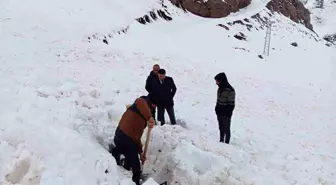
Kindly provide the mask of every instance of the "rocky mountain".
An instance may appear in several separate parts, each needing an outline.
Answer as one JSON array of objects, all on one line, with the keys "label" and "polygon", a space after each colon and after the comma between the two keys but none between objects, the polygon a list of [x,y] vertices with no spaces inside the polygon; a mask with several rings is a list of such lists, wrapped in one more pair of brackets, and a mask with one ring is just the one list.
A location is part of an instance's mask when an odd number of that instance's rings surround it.
[{"label": "rocky mountain", "polygon": [[220,18],[228,16],[230,13],[239,11],[239,10],[248,6],[251,2],[251,0],[225,0],[227,1],[219,0],[169,0],[175,5],[180,6],[192,13],[203,17],[214,18]]},{"label": "rocky mountain", "polygon": [[[170,0],[173,4],[184,9],[185,10],[202,17],[213,18],[220,18],[228,16],[231,13],[236,12],[243,8],[245,8],[251,4],[251,0],[225,0],[227,1],[219,0]],[[298,23],[304,24],[308,29],[313,30],[313,27],[311,23],[310,12],[304,5],[305,1],[295,0],[270,0],[266,6],[267,8],[273,12],[277,12],[284,15],[284,16],[288,17],[295,22]]]}]

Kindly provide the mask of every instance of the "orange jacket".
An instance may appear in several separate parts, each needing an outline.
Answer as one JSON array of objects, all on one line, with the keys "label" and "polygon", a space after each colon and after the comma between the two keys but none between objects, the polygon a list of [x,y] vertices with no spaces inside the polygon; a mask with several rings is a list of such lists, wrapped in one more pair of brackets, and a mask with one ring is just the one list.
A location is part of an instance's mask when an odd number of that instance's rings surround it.
[{"label": "orange jacket", "polygon": [[148,121],[152,117],[150,108],[146,100],[142,98],[137,98],[135,102],[137,109],[139,110],[146,120],[143,119],[140,115],[135,112],[134,112],[129,109],[128,108],[124,114],[123,114],[121,119],[119,123],[119,128],[128,136],[133,139],[133,140],[136,144],[140,154],[142,151],[142,147],[141,138]]}]

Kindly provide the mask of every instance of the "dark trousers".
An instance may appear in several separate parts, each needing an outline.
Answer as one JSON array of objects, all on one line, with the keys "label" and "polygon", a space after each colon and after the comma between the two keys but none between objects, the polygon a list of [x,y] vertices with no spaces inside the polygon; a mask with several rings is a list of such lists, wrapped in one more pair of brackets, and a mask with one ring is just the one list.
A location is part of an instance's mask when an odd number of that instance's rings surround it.
[{"label": "dark trousers", "polygon": [[155,120],[156,120],[155,116],[156,112],[156,108],[153,108],[151,111],[152,116],[154,119]]},{"label": "dark trousers", "polygon": [[165,116],[164,118],[165,110],[166,110],[170,119],[171,124],[174,125],[176,124],[175,113],[174,114],[174,109],[173,107],[169,108],[163,107],[158,106],[158,121],[160,121],[162,126],[163,125],[165,124]]},{"label": "dark trousers", "polygon": [[133,175],[132,177],[133,183],[134,181],[136,185],[140,185],[141,169],[140,163],[137,146],[136,146],[135,142],[117,127],[114,139],[115,147],[112,151],[112,155],[116,158],[117,164],[119,160],[120,162],[120,154],[123,154],[125,157],[125,164],[124,166],[130,167],[132,170]]},{"label": "dark trousers", "polygon": [[224,136],[225,138],[225,143],[229,144],[231,135],[230,127],[231,123],[231,117],[223,116],[219,116],[217,115],[218,122],[219,126],[220,136],[220,142],[224,142]]}]

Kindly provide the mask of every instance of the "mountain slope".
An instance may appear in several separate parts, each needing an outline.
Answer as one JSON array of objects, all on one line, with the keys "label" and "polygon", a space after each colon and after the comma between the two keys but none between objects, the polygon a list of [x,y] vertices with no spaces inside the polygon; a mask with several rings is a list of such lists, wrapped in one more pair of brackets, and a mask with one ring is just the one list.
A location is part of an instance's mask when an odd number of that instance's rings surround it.
[{"label": "mountain slope", "polygon": [[[161,8],[161,2],[149,1],[132,6],[135,1],[102,1],[98,3],[89,0],[78,2],[59,1],[52,3],[37,0],[33,2],[5,1],[1,12],[2,20],[0,54],[1,69],[0,140],[0,182],[7,185],[16,184],[84,184],[131,184],[130,174],[116,167],[114,159],[105,149],[108,143],[112,142],[115,128],[127,104],[133,102],[135,98],[146,93],[144,89],[145,79],[154,63],[159,63],[174,79],[178,88],[175,100],[176,116],[180,125],[174,126],[168,125],[154,127],[147,164],[143,167],[146,172],[153,172],[153,178],[157,183],[166,180],[175,184],[289,184],[333,184],[335,159],[334,149],[335,145],[335,112],[336,88],[333,82],[335,77],[334,48],[327,47],[322,39],[301,25],[296,24],[281,15],[272,15],[271,19],[276,22],[273,27],[270,56],[257,57],[263,52],[265,25],[250,17],[258,13],[263,17],[270,17],[263,1],[252,1],[252,5],[241,11],[222,19],[206,19],[193,16],[164,1],[173,21],[158,20],[150,24],[143,25],[134,20],[152,10]],[[237,92],[237,104],[232,123],[232,141],[230,145],[218,143],[218,128],[214,110],[216,91],[214,76],[224,70]],[[230,26],[228,22],[249,19],[252,29],[240,24]],[[246,35],[246,41],[234,38],[240,31]],[[223,29],[217,24],[226,24],[230,30]],[[127,33],[117,34],[127,26]],[[298,47],[291,46],[291,42],[298,42]],[[108,44],[102,42],[105,36]]]}]

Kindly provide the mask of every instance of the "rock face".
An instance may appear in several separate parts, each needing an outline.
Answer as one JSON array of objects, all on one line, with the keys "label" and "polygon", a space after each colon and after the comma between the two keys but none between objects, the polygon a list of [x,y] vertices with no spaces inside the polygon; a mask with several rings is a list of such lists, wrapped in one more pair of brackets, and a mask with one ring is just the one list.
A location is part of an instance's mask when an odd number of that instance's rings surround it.
[{"label": "rock face", "polygon": [[269,10],[277,12],[282,14],[287,17],[288,17],[292,20],[297,23],[301,23],[305,25],[308,29],[313,30],[313,27],[310,21],[310,11],[304,7],[304,5],[298,0],[271,0],[266,6]]},{"label": "rock face", "polygon": [[326,35],[322,38],[325,40],[331,43],[336,44],[336,33],[334,34]]},{"label": "rock face", "polygon": [[239,32],[239,34],[234,35],[235,38],[239,40],[246,40],[246,35],[245,35],[241,32]]},{"label": "rock face", "polygon": [[213,18],[220,18],[228,16],[231,12],[237,12],[239,9],[247,7],[251,2],[251,0],[199,0],[170,0],[173,4],[186,10],[192,13],[202,17]]}]

